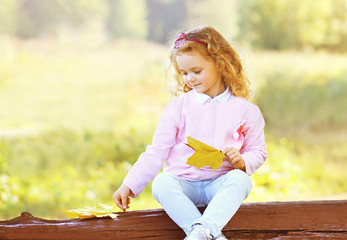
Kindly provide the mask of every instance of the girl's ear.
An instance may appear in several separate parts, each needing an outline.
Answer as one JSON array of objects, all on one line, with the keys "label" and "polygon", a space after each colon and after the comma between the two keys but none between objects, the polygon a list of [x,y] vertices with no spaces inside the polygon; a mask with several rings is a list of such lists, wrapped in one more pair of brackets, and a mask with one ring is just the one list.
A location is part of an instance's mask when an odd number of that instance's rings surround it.
[{"label": "girl's ear", "polygon": [[216,64],[216,68],[219,73],[222,73],[224,71],[225,67],[225,65],[223,61],[216,61],[215,64]]}]

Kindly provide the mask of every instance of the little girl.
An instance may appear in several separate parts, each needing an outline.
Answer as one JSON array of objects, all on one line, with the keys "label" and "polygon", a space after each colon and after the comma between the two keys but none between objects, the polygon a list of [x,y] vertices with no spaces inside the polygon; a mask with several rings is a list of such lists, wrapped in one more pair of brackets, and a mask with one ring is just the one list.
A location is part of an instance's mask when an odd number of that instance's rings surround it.
[{"label": "little girl", "polygon": [[[245,75],[238,55],[228,42],[214,29],[210,27],[204,27],[186,33],[182,33],[175,42],[170,54],[170,59],[176,74],[176,78],[179,88],[183,93],[169,102],[160,120],[153,137],[153,142],[139,158],[125,178],[122,184],[113,196],[116,205],[125,211],[128,207],[129,201],[129,196],[135,198],[153,178],[152,189],[153,195],[173,221],[186,232],[186,240],[205,239],[226,239],[221,231],[233,216],[249,193],[252,187],[250,176],[262,165],[267,156],[264,134],[264,120],[258,107],[246,100],[250,93],[248,80]],[[199,168],[187,164],[187,160],[196,151],[187,145],[187,137],[191,137],[197,140],[222,151],[225,155],[222,165],[215,171],[209,166]],[[206,206],[205,211],[201,214],[197,207]],[[156,176],[161,169],[164,163],[163,173]]]}]

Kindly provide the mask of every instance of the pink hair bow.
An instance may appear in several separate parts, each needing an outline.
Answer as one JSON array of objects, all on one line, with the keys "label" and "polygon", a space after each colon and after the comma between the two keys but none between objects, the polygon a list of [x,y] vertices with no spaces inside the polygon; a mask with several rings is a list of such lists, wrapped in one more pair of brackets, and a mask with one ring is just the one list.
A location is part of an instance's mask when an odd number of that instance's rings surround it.
[{"label": "pink hair bow", "polygon": [[184,45],[186,38],[186,34],[184,33],[183,32],[175,42],[174,48],[179,48]]}]

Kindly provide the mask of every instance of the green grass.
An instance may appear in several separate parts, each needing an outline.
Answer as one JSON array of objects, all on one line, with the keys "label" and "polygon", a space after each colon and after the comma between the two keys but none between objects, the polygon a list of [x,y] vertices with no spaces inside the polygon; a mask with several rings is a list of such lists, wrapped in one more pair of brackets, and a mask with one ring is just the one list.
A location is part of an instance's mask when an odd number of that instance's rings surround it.
[{"label": "green grass", "polygon": [[[140,42],[131,44],[121,40],[118,42],[110,43],[103,46],[95,46],[81,49],[78,45],[67,45],[57,42],[20,42],[3,44],[7,47],[0,48],[0,65],[4,64],[6,67],[1,69],[0,76],[0,128],[5,129],[45,129],[60,126],[78,129],[116,129],[120,131],[124,129],[123,116],[129,116],[124,120],[128,126],[128,120],[137,118],[134,114],[140,114],[143,118],[144,112],[153,111],[159,111],[167,98],[164,91],[162,62],[166,55],[165,47],[153,45]],[[143,123],[136,122],[136,124],[148,124],[149,120],[144,119]],[[161,59],[157,55],[152,53],[161,53]],[[7,63],[7,59],[12,59],[11,63]],[[12,47],[13,51],[6,50]],[[141,91],[147,93],[142,95]],[[137,46],[136,50],[133,45]]]},{"label": "green grass", "polygon": [[[0,218],[5,219],[17,216],[24,210],[30,211],[36,216],[48,218],[67,218],[61,209],[76,208],[100,202],[113,205],[112,195],[140,153],[150,144],[153,132],[163,110],[170,97],[165,72],[168,49],[164,46],[138,41],[121,40],[100,45],[67,43],[56,40],[32,40],[22,41],[0,36],[0,202]],[[347,90],[346,55],[319,53],[300,53],[256,52],[247,56],[247,69],[254,87],[255,97],[251,100],[259,105],[265,118],[269,157],[265,163],[252,177],[254,188],[246,202],[267,201],[329,199],[346,199],[347,186],[346,169],[347,148],[345,99],[344,94]],[[153,198],[149,185],[140,196],[131,203],[131,210],[160,207]]]}]

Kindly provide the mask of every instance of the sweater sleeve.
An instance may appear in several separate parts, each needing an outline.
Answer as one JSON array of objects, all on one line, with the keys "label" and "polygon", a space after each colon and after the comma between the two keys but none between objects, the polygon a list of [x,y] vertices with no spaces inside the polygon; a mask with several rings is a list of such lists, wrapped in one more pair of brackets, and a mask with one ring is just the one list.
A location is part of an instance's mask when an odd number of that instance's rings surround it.
[{"label": "sweater sleeve", "polygon": [[246,125],[245,138],[243,146],[241,150],[241,155],[245,163],[246,167],[246,172],[249,176],[253,174],[264,162],[267,158],[268,154],[266,150],[266,145],[264,131],[265,122],[260,111],[258,107],[254,106],[249,115],[247,121]]},{"label": "sweater sleeve", "polygon": [[156,176],[161,169],[165,160],[166,160],[169,154],[170,150],[175,143],[175,141],[178,129],[178,117],[176,103],[174,99],[169,102],[160,120],[154,133],[152,141],[152,145],[147,146],[146,151],[140,155],[137,161],[130,170],[127,175],[123,181],[123,183],[130,188],[133,194],[132,197],[137,197],[154,177]]}]

